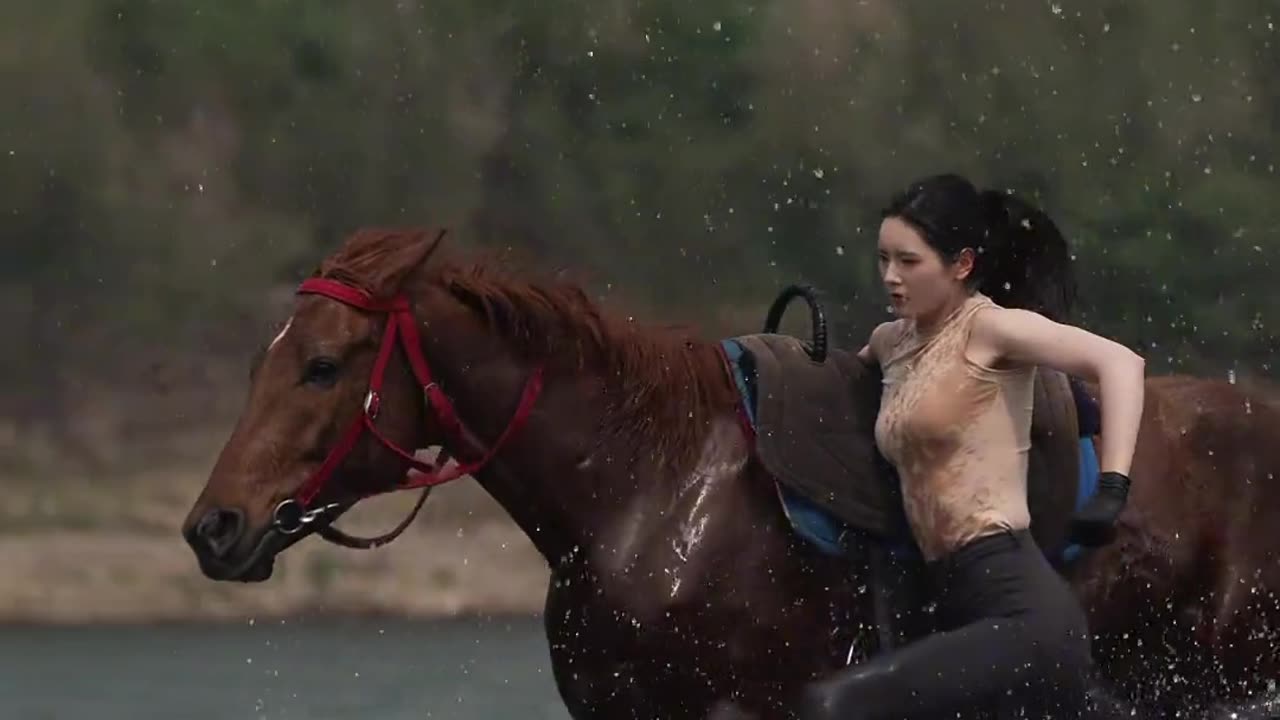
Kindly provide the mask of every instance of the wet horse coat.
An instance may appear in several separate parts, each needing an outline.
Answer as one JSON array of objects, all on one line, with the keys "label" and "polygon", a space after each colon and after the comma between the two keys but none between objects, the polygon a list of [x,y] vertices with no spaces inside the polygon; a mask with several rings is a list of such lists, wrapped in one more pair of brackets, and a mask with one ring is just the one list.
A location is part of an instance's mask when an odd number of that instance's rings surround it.
[{"label": "wet horse coat", "polygon": [[[739,417],[740,397],[720,346],[672,329],[653,329],[603,312],[573,285],[518,280],[485,264],[425,263],[435,247],[409,233],[361,232],[323,265],[319,274],[384,298],[403,292],[418,323],[422,356],[470,434],[488,447],[509,427],[531,372],[545,367],[545,383],[524,425],[474,477],[503,506],[546,558],[551,571],[544,616],[555,680],[573,718],[703,718],[715,701],[732,695],[767,717],[784,717],[800,684],[863,657],[876,646],[875,605],[858,547],[876,547],[863,533],[853,534],[852,558],[828,554],[795,532],[779,499],[778,481],[754,449]],[[1260,397],[1221,383],[1175,379],[1151,381],[1131,500],[1116,545],[1081,558],[1069,571],[1098,631],[1101,669],[1120,689],[1138,694],[1165,683],[1175,706],[1212,690],[1222,697],[1248,690],[1234,680],[1275,673],[1276,567],[1279,451],[1263,429],[1280,414]],[[384,321],[328,297],[301,297],[287,333],[271,348],[254,378],[248,405],[183,528],[210,578],[261,580],[270,576],[272,558],[316,526],[282,540],[273,535],[271,508],[296,492],[361,407]],[[424,409],[423,392],[398,356],[387,371],[376,427],[399,444],[438,445],[463,458],[472,448],[452,446]],[[319,500],[345,505],[398,481],[407,465],[366,439],[355,447]],[[847,482],[856,488],[887,482],[879,467],[849,467]],[[1177,666],[1178,683],[1161,661],[1205,653],[1218,664]],[[1197,623],[1176,633],[1165,615]]]},{"label": "wet horse coat", "polygon": [[1167,717],[1202,704],[1218,705],[1222,718],[1280,718],[1280,506],[1280,448],[1276,433],[1280,425],[1280,402],[1273,387],[1182,376],[1148,378],[1145,405],[1133,467],[1133,486],[1117,540],[1106,548],[1083,555],[1064,571],[1085,606],[1094,636],[1094,653],[1105,676]]}]

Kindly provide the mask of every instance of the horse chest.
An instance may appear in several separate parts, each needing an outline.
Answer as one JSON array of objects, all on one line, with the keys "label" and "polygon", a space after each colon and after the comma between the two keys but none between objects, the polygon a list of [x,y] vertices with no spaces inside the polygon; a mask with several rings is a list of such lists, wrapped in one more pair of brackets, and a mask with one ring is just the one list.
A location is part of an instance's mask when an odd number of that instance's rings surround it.
[{"label": "horse chest", "polygon": [[632,603],[623,602],[591,572],[579,565],[554,571],[549,586],[544,616],[554,677],[561,696],[574,719],[632,717],[632,713],[654,713],[662,717],[682,717],[671,708],[660,706],[664,694],[653,691],[658,687],[672,688],[672,683],[682,681],[687,642],[681,637],[671,616],[666,615],[655,621],[643,620]]},{"label": "horse chest", "polygon": [[596,639],[614,648],[622,644],[638,644],[648,636],[674,633],[677,629],[673,601],[680,595],[669,591],[680,584],[662,576],[670,573],[649,571],[641,563],[619,571],[602,571],[587,567],[585,563],[575,563],[573,568],[559,568],[553,571],[548,590],[547,615],[549,626],[554,624],[564,633],[571,633],[582,638]]}]

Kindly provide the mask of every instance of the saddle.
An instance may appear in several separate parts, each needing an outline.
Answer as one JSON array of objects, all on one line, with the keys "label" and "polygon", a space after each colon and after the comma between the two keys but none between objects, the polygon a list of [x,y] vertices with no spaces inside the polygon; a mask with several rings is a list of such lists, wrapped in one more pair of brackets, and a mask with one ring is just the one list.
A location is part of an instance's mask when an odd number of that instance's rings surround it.
[{"label": "saddle", "polygon": [[[910,540],[899,485],[890,464],[879,453],[874,442],[874,425],[879,406],[883,378],[878,367],[862,362],[854,352],[831,348],[824,363],[811,360],[802,341],[792,336],[767,333],[737,336],[723,342],[744,398],[745,410],[755,430],[757,458],[777,481],[784,496],[797,496],[846,526],[895,543]],[[1067,375],[1041,366],[1036,375],[1028,475],[1028,498],[1033,536],[1046,554],[1053,558],[1066,547],[1070,515],[1077,502],[1080,450],[1075,400]]]}]

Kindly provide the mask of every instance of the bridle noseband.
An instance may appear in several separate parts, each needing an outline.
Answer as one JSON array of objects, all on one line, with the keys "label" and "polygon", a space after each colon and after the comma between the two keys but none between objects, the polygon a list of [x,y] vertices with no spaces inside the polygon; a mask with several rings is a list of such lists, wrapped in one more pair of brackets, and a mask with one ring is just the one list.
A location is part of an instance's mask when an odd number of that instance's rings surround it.
[{"label": "bridle noseband", "polygon": [[296,293],[321,295],[367,312],[387,315],[386,325],[361,411],[330,451],[322,464],[295,493],[294,497],[282,500],[273,511],[273,528],[282,534],[293,535],[345,505],[337,502],[311,506],[367,430],[384,446],[408,462],[411,468],[402,481],[389,488],[360,495],[357,500],[393,491],[422,488],[423,492],[408,516],[389,533],[370,539],[353,537],[327,523],[318,525],[315,532],[328,541],[348,547],[366,549],[384,545],[398,537],[416,517],[432,487],[475,472],[487,465],[511,437],[523,427],[542,388],[542,367],[535,368],[527,380],[512,419],[494,443],[477,458],[468,462],[459,462],[446,469],[449,453],[442,449],[434,463],[425,463],[397,445],[379,431],[375,423],[381,403],[381,390],[388,365],[398,340],[416,378],[422,387],[427,407],[456,453],[463,448],[480,446],[461,421],[453,403],[433,377],[430,367],[422,353],[420,338],[411,304],[405,295],[399,294],[388,300],[376,299],[361,289],[332,279],[312,277],[301,284]]}]

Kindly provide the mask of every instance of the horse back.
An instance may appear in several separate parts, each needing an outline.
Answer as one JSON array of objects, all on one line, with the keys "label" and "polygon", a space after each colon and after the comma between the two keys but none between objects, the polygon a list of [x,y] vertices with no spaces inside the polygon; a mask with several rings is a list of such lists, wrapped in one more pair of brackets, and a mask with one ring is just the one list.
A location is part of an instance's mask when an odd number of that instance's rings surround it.
[{"label": "horse back", "polygon": [[[1275,437],[1280,421],[1280,401],[1274,388],[1265,384],[1248,385],[1182,375],[1147,378],[1143,415],[1131,472],[1133,483],[1116,542],[1095,553],[1070,572],[1098,637],[1094,645],[1110,673],[1141,677],[1167,671],[1172,662],[1191,683],[1237,694],[1257,679],[1280,672],[1280,467],[1280,446]],[[1135,627],[1149,636],[1138,639],[1156,652],[1130,653]]]},{"label": "horse back", "polygon": [[[1149,377],[1145,383],[1144,411],[1132,471],[1134,496],[1147,502],[1131,505],[1128,520],[1160,535],[1174,534],[1201,542],[1214,541],[1220,535],[1268,530],[1280,546],[1280,534],[1275,533],[1280,516],[1280,444],[1274,441],[1280,424],[1280,396],[1273,387],[1262,384],[1247,385],[1183,375]],[[1272,545],[1256,542],[1259,551]]]},{"label": "horse back", "polygon": [[1260,383],[1246,385],[1211,379],[1169,375],[1147,381],[1148,416],[1154,415],[1150,427],[1162,431],[1155,449],[1165,454],[1168,477],[1145,477],[1157,463],[1148,456],[1139,470],[1153,488],[1172,482],[1175,486],[1161,496],[1155,514],[1183,532],[1193,533],[1204,551],[1229,555],[1233,562],[1268,571],[1273,580],[1280,580],[1280,452],[1277,434],[1280,430],[1280,397],[1274,387]]}]

